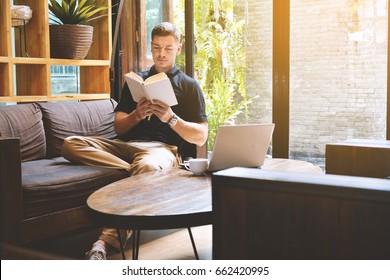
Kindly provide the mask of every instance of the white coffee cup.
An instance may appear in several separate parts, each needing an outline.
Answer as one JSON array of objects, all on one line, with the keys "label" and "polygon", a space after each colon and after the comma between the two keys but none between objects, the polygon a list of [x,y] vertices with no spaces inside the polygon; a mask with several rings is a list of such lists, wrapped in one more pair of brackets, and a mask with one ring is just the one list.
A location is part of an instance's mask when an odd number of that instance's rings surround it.
[{"label": "white coffee cup", "polygon": [[192,171],[193,174],[196,175],[201,175],[207,172],[208,164],[208,159],[204,158],[192,158],[194,159],[190,159],[187,163],[186,161],[184,165],[186,169]]}]

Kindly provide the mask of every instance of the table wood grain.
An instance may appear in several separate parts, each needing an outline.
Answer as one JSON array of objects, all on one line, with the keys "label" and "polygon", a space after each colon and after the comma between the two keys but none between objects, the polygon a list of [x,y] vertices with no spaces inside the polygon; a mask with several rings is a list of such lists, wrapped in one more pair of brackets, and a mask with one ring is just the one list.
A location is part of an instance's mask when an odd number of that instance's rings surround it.
[{"label": "table wood grain", "polygon": [[107,227],[141,229],[161,229],[182,228],[203,225],[211,223],[211,181],[210,176],[196,176],[186,170],[178,168],[173,168],[168,170],[146,173],[130,177],[113,183],[95,192],[88,198],[87,203],[95,220]]}]

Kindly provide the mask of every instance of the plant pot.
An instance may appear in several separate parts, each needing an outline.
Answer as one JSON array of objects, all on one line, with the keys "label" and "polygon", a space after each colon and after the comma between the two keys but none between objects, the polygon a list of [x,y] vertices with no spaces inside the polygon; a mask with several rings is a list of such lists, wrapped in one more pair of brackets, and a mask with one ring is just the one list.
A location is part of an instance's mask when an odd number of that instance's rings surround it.
[{"label": "plant pot", "polygon": [[76,59],[84,59],[88,52],[92,43],[93,37],[93,27],[87,25],[66,24],[62,25],[49,25],[50,37],[50,48],[51,58]]}]

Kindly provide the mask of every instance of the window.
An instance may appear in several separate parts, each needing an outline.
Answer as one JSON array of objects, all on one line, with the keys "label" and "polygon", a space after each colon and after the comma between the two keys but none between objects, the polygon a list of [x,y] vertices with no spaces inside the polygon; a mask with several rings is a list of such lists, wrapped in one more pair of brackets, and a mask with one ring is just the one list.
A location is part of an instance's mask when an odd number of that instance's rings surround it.
[{"label": "window", "polygon": [[80,88],[79,70],[79,66],[72,66],[56,65],[52,65],[51,68],[51,73],[52,95],[56,95],[64,93],[80,93],[79,86]]},{"label": "window", "polygon": [[386,98],[387,76],[387,50],[388,46],[387,33],[387,0],[361,0],[351,1],[329,0],[313,1],[291,0],[290,37],[290,158],[304,159],[324,166],[325,144],[355,138],[363,138],[386,139]]},{"label": "window", "polygon": [[245,51],[246,57],[245,61],[246,67],[246,84],[248,95],[253,100],[249,107],[249,115],[247,121],[242,115],[238,122],[244,122],[267,123],[272,122],[272,68],[273,28],[273,0],[258,1],[254,0],[247,0],[236,4],[235,10],[238,16],[245,19],[244,32]]}]

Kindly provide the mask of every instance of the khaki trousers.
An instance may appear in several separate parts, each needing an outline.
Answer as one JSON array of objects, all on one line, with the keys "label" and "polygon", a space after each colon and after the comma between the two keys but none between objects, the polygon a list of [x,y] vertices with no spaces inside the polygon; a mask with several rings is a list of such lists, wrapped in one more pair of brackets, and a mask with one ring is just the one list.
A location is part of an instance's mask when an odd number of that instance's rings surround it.
[{"label": "khaki trousers", "polygon": [[[95,166],[118,169],[124,169],[128,171],[130,176],[163,169],[170,168],[177,166],[181,163],[181,158],[177,151],[177,147],[169,145],[159,142],[131,141],[127,142],[117,139],[112,140],[103,138],[93,137],[88,137],[72,136],[65,139],[62,148],[61,152],[64,157],[71,162],[80,163],[87,165]],[[120,246],[116,229],[112,229],[104,228],[99,238],[119,250]],[[121,232],[124,244],[131,234],[131,230]]]}]

